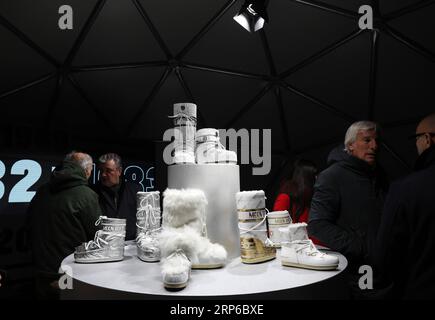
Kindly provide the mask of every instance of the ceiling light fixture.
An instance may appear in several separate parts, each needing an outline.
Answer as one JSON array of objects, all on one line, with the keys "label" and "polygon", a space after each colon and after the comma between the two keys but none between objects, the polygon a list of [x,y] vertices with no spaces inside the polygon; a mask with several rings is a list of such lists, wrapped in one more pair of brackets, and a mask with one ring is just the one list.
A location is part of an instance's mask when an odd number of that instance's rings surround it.
[{"label": "ceiling light fixture", "polygon": [[268,22],[268,16],[266,10],[266,0],[246,0],[237,15],[232,18],[249,32],[255,32],[262,28],[263,28],[265,22]]}]

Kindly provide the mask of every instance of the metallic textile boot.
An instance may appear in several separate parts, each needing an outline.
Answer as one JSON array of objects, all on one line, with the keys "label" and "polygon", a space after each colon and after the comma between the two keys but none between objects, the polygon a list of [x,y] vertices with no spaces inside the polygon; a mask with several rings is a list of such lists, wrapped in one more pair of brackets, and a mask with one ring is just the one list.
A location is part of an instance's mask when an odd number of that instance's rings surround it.
[{"label": "metallic textile boot", "polygon": [[101,216],[95,223],[96,227],[101,224],[102,229],[97,231],[93,240],[76,247],[74,255],[75,262],[80,263],[92,263],[118,261],[123,260],[124,256],[124,245],[126,230],[126,219],[108,218],[105,216]]},{"label": "metallic textile boot", "polygon": [[196,104],[190,103],[176,103],[174,106],[174,115],[169,117],[174,119],[175,139],[174,143],[173,164],[181,164],[186,163],[195,164],[195,138],[197,119],[197,108]]},{"label": "metallic textile boot", "polygon": [[148,262],[155,262],[160,261],[160,251],[159,242],[157,236],[161,229],[160,224],[161,219],[160,202],[160,195],[159,191],[155,191],[151,192],[137,192],[137,220],[136,224],[137,228],[136,238],[137,252],[138,257],[143,261]]},{"label": "metallic textile boot", "polygon": [[218,129],[208,128],[197,130],[195,139],[196,143],[196,149],[195,154],[197,163],[200,164],[223,163],[228,163],[237,164],[237,154],[232,151],[226,150],[224,146],[220,143],[219,133]]}]

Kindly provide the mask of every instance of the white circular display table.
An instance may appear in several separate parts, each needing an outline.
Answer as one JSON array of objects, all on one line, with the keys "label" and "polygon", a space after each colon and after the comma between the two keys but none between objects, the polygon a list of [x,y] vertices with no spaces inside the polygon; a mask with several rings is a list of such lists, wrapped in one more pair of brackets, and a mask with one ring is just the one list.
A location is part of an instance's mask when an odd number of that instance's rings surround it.
[{"label": "white circular display table", "polygon": [[232,259],[224,268],[209,270],[192,270],[190,279],[186,288],[180,291],[168,291],[163,287],[160,262],[152,263],[143,262],[137,258],[135,242],[128,243],[125,252],[125,257],[123,261],[107,263],[81,264],[74,262],[73,255],[66,257],[61,264],[61,269],[74,279],[91,286],[112,291],[111,295],[97,294],[88,289],[77,292],[81,289],[75,286],[75,281],[73,290],[62,290],[63,298],[95,299],[112,297],[117,299],[126,293],[140,294],[142,298],[161,299],[173,297],[179,298],[198,297],[221,298],[227,296],[233,297],[264,293],[272,293],[283,290],[289,290],[318,283],[336,277],[347,267],[347,259],[339,253],[331,253],[339,257],[339,266],[337,270],[331,271],[320,271],[280,266],[279,254],[280,250],[276,250],[279,257],[271,261],[258,264],[245,264],[241,262],[240,257]]}]

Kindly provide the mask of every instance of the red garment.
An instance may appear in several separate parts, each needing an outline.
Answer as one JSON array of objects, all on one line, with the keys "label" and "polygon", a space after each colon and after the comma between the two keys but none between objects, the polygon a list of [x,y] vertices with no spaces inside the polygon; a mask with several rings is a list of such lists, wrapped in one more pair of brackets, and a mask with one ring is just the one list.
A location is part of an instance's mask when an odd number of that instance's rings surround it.
[{"label": "red garment", "polygon": [[[273,211],[282,211],[286,210],[290,213],[292,220],[293,223],[300,223],[304,222],[308,224],[309,208],[305,208],[301,215],[300,215],[299,219],[296,219],[292,213],[296,211],[296,209],[295,204],[292,205],[292,209],[290,209],[290,197],[289,195],[284,193],[280,193],[277,197],[274,204],[273,209]],[[313,237],[309,237],[316,245],[320,245],[324,246],[320,241]]]}]

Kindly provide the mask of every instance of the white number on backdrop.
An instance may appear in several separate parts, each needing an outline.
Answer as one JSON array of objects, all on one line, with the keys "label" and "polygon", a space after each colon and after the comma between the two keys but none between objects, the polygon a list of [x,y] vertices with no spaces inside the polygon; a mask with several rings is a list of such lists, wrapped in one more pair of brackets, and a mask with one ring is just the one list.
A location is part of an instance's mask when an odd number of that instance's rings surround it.
[{"label": "white number on backdrop", "polygon": [[[5,171],[5,167],[2,161],[0,161],[0,179],[4,176],[6,169]],[[3,197],[5,189],[4,185],[0,180],[0,200]]]},{"label": "white number on backdrop", "polygon": [[154,183],[153,185],[154,178],[150,177],[149,174],[150,176],[152,171],[153,173],[154,167],[151,167],[147,170],[146,175],[146,179],[150,181],[150,186],[148,187],[146,187],[146,191],[150,191],[154,190]]},{"label": "white number on backdrop", "polygon": [[124,171],[124,176],[126,180],[132,181],[141,185],[143,192],[145,189],[143,183],[142,183],[145,177],[145,175],[143,169],[137,166],[133,165],[126,167]]},{"label": "white number on backdrop", "polygon": [[39,163],[35,161],[25,159],[27,160],[20,160],[15,163],[14,164],[11,169],[11,175],[25,175],[12,189],[9,196],[9,202],[11,203],[30,202],[35,195],[36,191],[28,191],[28,189],[36,183],[41,176],[42,172],[42,169]]}]

